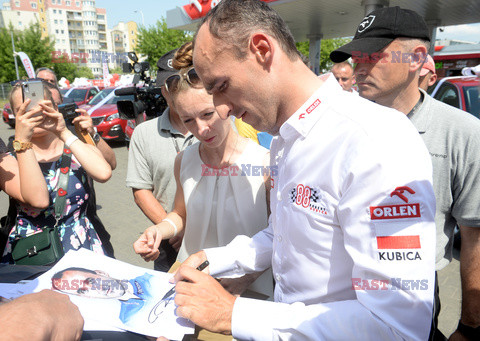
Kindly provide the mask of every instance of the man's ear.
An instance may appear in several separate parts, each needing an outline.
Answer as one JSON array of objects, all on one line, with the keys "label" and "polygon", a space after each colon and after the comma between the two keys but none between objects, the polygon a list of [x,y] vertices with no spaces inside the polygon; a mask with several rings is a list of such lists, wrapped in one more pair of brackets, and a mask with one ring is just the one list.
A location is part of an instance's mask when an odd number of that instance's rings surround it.
[{"label": "man's ear", "polygon": [[422,45],[417,45],[413,51],[410,62],[410,70],[414,72],[419,71],[427,60],[428,54],[426,47]]},{"label": "man's ear", "polygon": [[273,42],[270,37],[262,33],[256,33],[251,36],[250,41],[249,47],[251,52],[255,55],[256,60],[261,64],[266,65],[270,65],[273,57],[274,49]]}]

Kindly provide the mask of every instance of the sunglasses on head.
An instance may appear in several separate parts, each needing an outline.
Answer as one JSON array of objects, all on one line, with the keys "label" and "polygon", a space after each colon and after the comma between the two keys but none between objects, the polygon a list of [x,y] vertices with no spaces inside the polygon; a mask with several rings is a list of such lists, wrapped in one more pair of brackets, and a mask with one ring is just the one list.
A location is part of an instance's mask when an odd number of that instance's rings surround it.
[{"label": "sunglasses on head", "polygon": [[166,90],[170,93],[176,92],[182,79],[186,80],[189,85],[193,87],[197,87],[201,86],[201,82],[199,77],[196,72],[193,66],[183,72],[178,73],[180,74],[175,74],[168,77],[165,81],[165,86]]}]

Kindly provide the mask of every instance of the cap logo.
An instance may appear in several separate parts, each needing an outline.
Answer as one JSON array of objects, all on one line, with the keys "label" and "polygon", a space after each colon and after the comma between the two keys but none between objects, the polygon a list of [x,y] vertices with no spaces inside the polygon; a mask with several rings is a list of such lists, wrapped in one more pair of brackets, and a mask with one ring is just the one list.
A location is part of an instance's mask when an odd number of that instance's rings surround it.
[{"label": "cap logo", "polygon": [[357,33],[361,33],[371,26],[374,21],[375,17],[375,15],[370,15],[366,17],[365,17],[361,23],[360,24],[357,31],[359,32]]},{"label": "cap logo", "polygon": [[172,59],[168,59],[167,64],[167,65],[169,68],[173,68],[172,65]]}]

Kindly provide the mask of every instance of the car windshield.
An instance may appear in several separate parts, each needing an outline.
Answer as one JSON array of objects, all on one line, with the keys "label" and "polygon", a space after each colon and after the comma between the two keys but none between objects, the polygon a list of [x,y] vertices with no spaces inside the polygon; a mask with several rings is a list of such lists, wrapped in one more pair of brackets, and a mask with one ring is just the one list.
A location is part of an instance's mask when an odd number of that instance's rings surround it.
[{"label": "car windshield", "polygon": [[93,105],[97,104],[111,93],[114,89],[112,88],[108,89],[105,89],[101,91],[91,99],[88,103],[89,105]]},{"label": "car windshield", "polygon": [[465,102],[466,110],[473,115],[480,118],[479,113],[480,115],[480,108],[479,87],[477,86],[465,86],[467,87],[463,87]]},{"label": "car windshield", "polygon": [[62,96],[66,96],[64,95],[71,89],[66,88],[68,89],[60,89],[60,94],[61,92]]},{"label": "car windshield", "polygon": [[87,89],[72,89],[65,97],[72,99],[77,102],[80,101],[84,101],[87,91]]}]

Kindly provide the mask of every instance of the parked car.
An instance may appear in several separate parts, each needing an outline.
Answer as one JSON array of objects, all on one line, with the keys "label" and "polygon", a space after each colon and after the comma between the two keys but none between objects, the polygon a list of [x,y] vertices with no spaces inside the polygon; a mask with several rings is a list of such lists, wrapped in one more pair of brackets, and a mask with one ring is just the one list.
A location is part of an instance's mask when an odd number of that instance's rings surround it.
[{"label": "parked car", "polygon": [[473,115],[478,118],[480,118],[480,99],[479,95],[480,85],[480,81],[478,77],[474,76],[456,76],[454,77],[446,77],[441,79],[429,88],[427,92],[434,98],[440,101],[465,111]]},{"label": "parked car", "polygon": [[2,113],[3,121],[7,124],[12,128],[16,127],[15,126],[15,116],[14,116],[9,103],[7,102],[4,106]]},{"label": "parked car", "polygon": [[91,100],[96,95],[100,92],[100,89],[96,86],[92,86],[90,87],[75,87],[67,89],[62,89],[61,92],[64,98],[68,98],[73,100],[78,106],[85,104]]},{"label": "parked car", "polygon": [[81,105],[80,107],[86,110],[91,115],[94,125],[101,136],[106,140],[112,140],[125,141],[125,131],[127,124],[127,120],[120,119],[116,103],[120,100],[134,100],[134,96],[130,95],[116,96],[113,91],[117,88],[109,87],[101,91],[85,105]]}]

